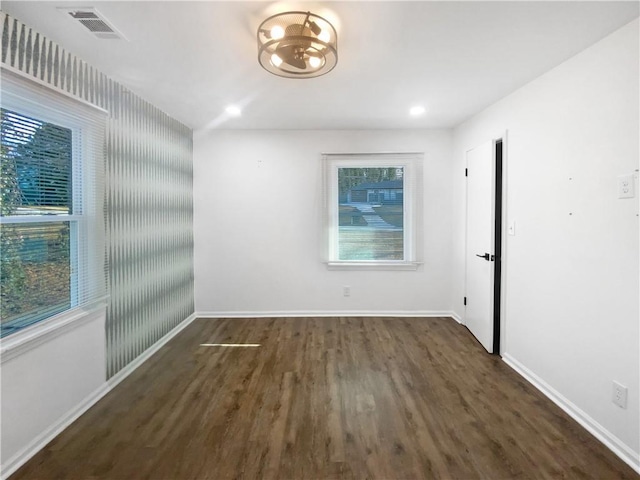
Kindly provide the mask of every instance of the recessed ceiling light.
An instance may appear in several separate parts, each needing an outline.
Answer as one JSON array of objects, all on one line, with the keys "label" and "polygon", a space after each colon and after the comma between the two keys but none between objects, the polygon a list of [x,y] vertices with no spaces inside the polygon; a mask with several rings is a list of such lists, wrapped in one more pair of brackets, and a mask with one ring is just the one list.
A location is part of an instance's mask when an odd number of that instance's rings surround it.
[{"label": "recessed ceiling light", "polygon": [[416,106],[411,107],[409,111],[410,115],[415,116],[419,116],[425,113],[426,111],[425,107],[420,105]]},{"label": "recessed ceiling light", "polygon": [[230,116],[237,117],[241,115],[242,111],[240,107],[233,105],[231,105],[225,108],[226,113],[230,115]]}]

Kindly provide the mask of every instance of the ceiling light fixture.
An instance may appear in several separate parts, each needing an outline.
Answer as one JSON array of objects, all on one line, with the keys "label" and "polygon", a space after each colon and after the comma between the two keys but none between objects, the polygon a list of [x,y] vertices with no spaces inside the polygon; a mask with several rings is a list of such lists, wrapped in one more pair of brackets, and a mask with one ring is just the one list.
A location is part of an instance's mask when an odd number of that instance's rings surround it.
[{"label": "ceiling light fixture", "polygon": [[415,116],[419,116],[425,113],[426,111],[425,107],[421,106],[413,106],[415,107],[411,107],[410,112],[409,110],[410,115]]},{"label": "ceiling light fixture", "polygon": [[261,66],[271,73],[280,76],[290,78],[311,78],[323,75],[332,70],[337,63],[337,32],[330,22],[323,18],[310,12],[293,11],[278,14],[267,18],[259,27],[257,32],[258,48],[258,60]]}]

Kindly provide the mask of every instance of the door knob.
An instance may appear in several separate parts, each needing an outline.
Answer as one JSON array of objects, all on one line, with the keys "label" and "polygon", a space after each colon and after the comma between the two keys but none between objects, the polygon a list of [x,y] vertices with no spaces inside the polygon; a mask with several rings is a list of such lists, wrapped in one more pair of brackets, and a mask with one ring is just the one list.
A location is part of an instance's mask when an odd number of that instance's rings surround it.
[{"label": "door knob", "polygon": [[484,258],[487,261],[493,260],[493,256],[488,253],[486,253],[482,255],[480,254],[476,254],[476,256],[480,258]]}]

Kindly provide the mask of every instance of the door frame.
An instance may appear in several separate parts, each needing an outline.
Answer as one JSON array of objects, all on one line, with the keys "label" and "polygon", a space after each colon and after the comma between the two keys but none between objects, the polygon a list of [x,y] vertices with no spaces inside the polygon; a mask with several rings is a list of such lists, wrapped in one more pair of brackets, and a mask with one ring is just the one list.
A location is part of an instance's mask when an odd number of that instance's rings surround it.
[{"label": "door frame", "polygon": [[494,173],[495,172],[493,197],[494,217],[494,259],[493,288],[494,292],[493,299],[493,342],[492,353],[500,355],[501,333],[501,315],[502,307],[501,303],[502,295],[501,289],[502,279],[502,248],[503,242],[502,233],[504,229],[502,216],[503,212],[503,178],[502,174],[504,147],[502,138],[492,141],[493,147]]},{"label": "door frame", "polygon": [[[508,158],[508,131],[506,129],[490,137],[492,144],[493,161],[495,166],[496,158],[496,147],[497,143],[502,143],[501,174],[500,182],[495,182],[495,187],[492,199],[492,205],[496,205],[496,196],[499,195],[501,200],[501,211],[499,217],[496,210],[494,217],[494,255],[495,253],[495,244],[498,237],[496,228],[499,220],[499,233],[501,251],[499,275],[496,279],[496,273],[494,269],[493,281],[494,285],[493,312],[493,330],[494,334],[492,354],[501,355],[506,351],[506,323],[507,259],[507,243],[508,217],[507,202],[508,184],[507,180]],[[465,218],[464,267],[465,325],[466,323],[467,267],[467,217],[468,213],[465,200]],[[472,147],[465,150],[465,160],[466,153],[476,147]],[[466,179],[465,181],[465,199],[467,194]],[[496,316],[496,300],[498,305],[498,313]],[[477,146],[483,142],[477,142]],[[497,261],[493,267],[496,268]],[[500,187],[500,192],[496,191]]]}]

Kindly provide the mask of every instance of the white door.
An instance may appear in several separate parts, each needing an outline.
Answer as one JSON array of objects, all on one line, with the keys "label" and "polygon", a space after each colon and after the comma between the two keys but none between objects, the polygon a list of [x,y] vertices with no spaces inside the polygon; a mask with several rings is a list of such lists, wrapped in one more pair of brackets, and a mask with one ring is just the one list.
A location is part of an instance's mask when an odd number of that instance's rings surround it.
[{"label": "white door", "polygon": [[466,153],[467,168],[467,208],[466,231],[466,302],[465,325],[489,353],[493,352],[493,306],[494,284],[494,224],[495,218],[494,207],[495,175],[494,142],[490,140]]}]

